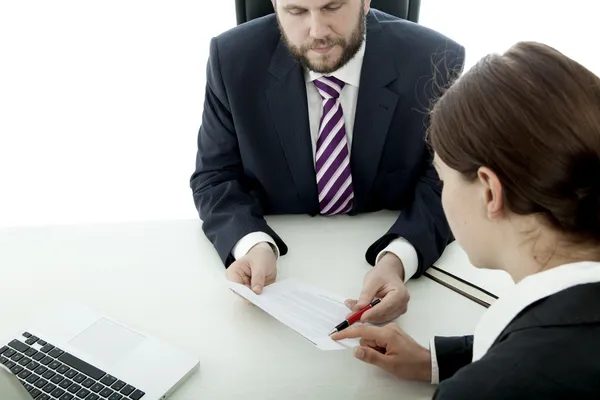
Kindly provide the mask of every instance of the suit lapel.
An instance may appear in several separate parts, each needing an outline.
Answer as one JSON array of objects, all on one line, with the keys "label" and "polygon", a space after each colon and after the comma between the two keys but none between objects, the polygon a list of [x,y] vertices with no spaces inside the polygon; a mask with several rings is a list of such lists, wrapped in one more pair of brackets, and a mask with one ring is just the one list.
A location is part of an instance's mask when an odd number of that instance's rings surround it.
[{"label": "suit lapel", "polygon": [[397,73],[392,58],[387,54],[389,50],[386,45],[385,33],[376,17],[370,12],[367,17],[367,43],[362,67],[358,99],[356,111],[352,143],[351,164],[355,195],[354,210],[361,210],[364,206],[376,176],[379,163],[390,123],[398,101],[398,95],[389,90],[386,86],[397,78]]},{"label": "suit lapel", "polygon": [[281,145],[284,151],[298,194],[305,204],[309,204],[309,214],[317,214],[319,209],[315,170],[312,149],[305,81],[302,69],[298,63],[292,58],[284,44],[280,41],[271,61],[269,71],[273,78],[267,90],[268,103]]}]

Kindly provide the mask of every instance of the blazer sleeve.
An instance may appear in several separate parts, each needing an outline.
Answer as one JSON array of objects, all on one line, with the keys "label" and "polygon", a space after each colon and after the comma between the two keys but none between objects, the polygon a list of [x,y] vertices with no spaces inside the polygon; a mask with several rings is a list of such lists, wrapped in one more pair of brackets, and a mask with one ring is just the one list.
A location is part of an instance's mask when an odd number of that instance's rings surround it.
[{"label": "blazer sleeve", "polygon": [[[414,195],[387,233],[370,246],[366,254],[366,259],[371,265],[375,265],[377,255],[392,241],[399,237],[404,238],[414,246],[418,257],[418,269],[412,277],[416,278],[422,275],[441,255],[448,244],[453,238],[441,204],[442,185],[438,175],[433,165],[433,153],[427,145],[421,164],[421,174],[414,189]],[[432,103],[439,94],[439,90],[447,88],[462,71],[464,67],[465,48],[460,45],[456,51],[447,53],[448,57],[441,64],[445,68],[437,72],[433,81],[435,87],[427,101]],[[416,128],[424,130],[422,136],[425,141],[426,123]]]},{"label": "blazer sleeve", "polygon": [[227,92],[220,69],[217,39],[213,38],[210,44],[210,50],[207,68],[207,79],[202,122],[198,133],[196,167],[190,181],[194,202],[203,223],[202,227],[207,237],[213,244],[226,267],[235,261],[231,252],[236,243],[247,234],[254,232],[265,232],[274,239],[281,255],[287,253],[287,247],[280,237],[269,227],[265,220],[259,199],[245,187],[245,178],[236,134],[234,121],[229,104]]},{"label": "blazer sleeve", "polygon": [[438,368],[439,380],[441,382],[453,376],[457,371],[471,363],[473,352],[473,335],[458,337],[434,337],[436,359]]}]

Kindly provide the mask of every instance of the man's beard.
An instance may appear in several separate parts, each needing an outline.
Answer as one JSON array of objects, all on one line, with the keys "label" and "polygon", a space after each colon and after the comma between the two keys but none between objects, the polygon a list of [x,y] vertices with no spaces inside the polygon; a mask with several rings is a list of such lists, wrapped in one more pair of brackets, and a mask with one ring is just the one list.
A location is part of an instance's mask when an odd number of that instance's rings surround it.
[{"label": "man's beard", "polygon": [[[278,20],[278,24],[281,37],[289,51],[302,66],[310,70],[318,73],[327,74],[334,72],[349,62],[356,54],[359,50],[363,42],[366,28],[366,15],[363,7],[361,7],[358,22],[349,39],[341,38],[327,39],[315,39],[309,44],[298,47],[289,42]],[[322,61],[312,62],[306,55],[312,48],[333,46],[338,44],[342,49],[342,53],[338,61],[333,64],[329,64],[330,56],[328,55],[323,56]]]}]

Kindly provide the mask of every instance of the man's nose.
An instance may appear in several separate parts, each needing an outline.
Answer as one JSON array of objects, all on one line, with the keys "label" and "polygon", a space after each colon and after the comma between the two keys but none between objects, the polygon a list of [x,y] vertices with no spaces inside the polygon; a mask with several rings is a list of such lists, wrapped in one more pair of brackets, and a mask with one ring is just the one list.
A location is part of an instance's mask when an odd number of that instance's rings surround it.
[{"label": "man's nose", "polygon": [[315,39],[322,39],[329,36],[331,32],[327,18],[324,17],[321,12],[312,12],[310,19],[310,36]]}]

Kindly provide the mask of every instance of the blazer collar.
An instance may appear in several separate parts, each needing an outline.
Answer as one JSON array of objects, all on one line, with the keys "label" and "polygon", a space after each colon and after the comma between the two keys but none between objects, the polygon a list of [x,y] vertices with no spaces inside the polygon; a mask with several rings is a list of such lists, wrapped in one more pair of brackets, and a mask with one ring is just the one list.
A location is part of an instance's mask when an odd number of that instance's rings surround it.
[{"label": "blazer collar", "polygon": [[507,293],[490,306],[477,325],[474,336],[473,353],[473,362],[483,357],[496,340],[513,320],[524,310],[529,306],[538,301],[578,285],[600,282],[600,262],[580,262],[565,265],[541,272],[527,277],[517,284]]}]

